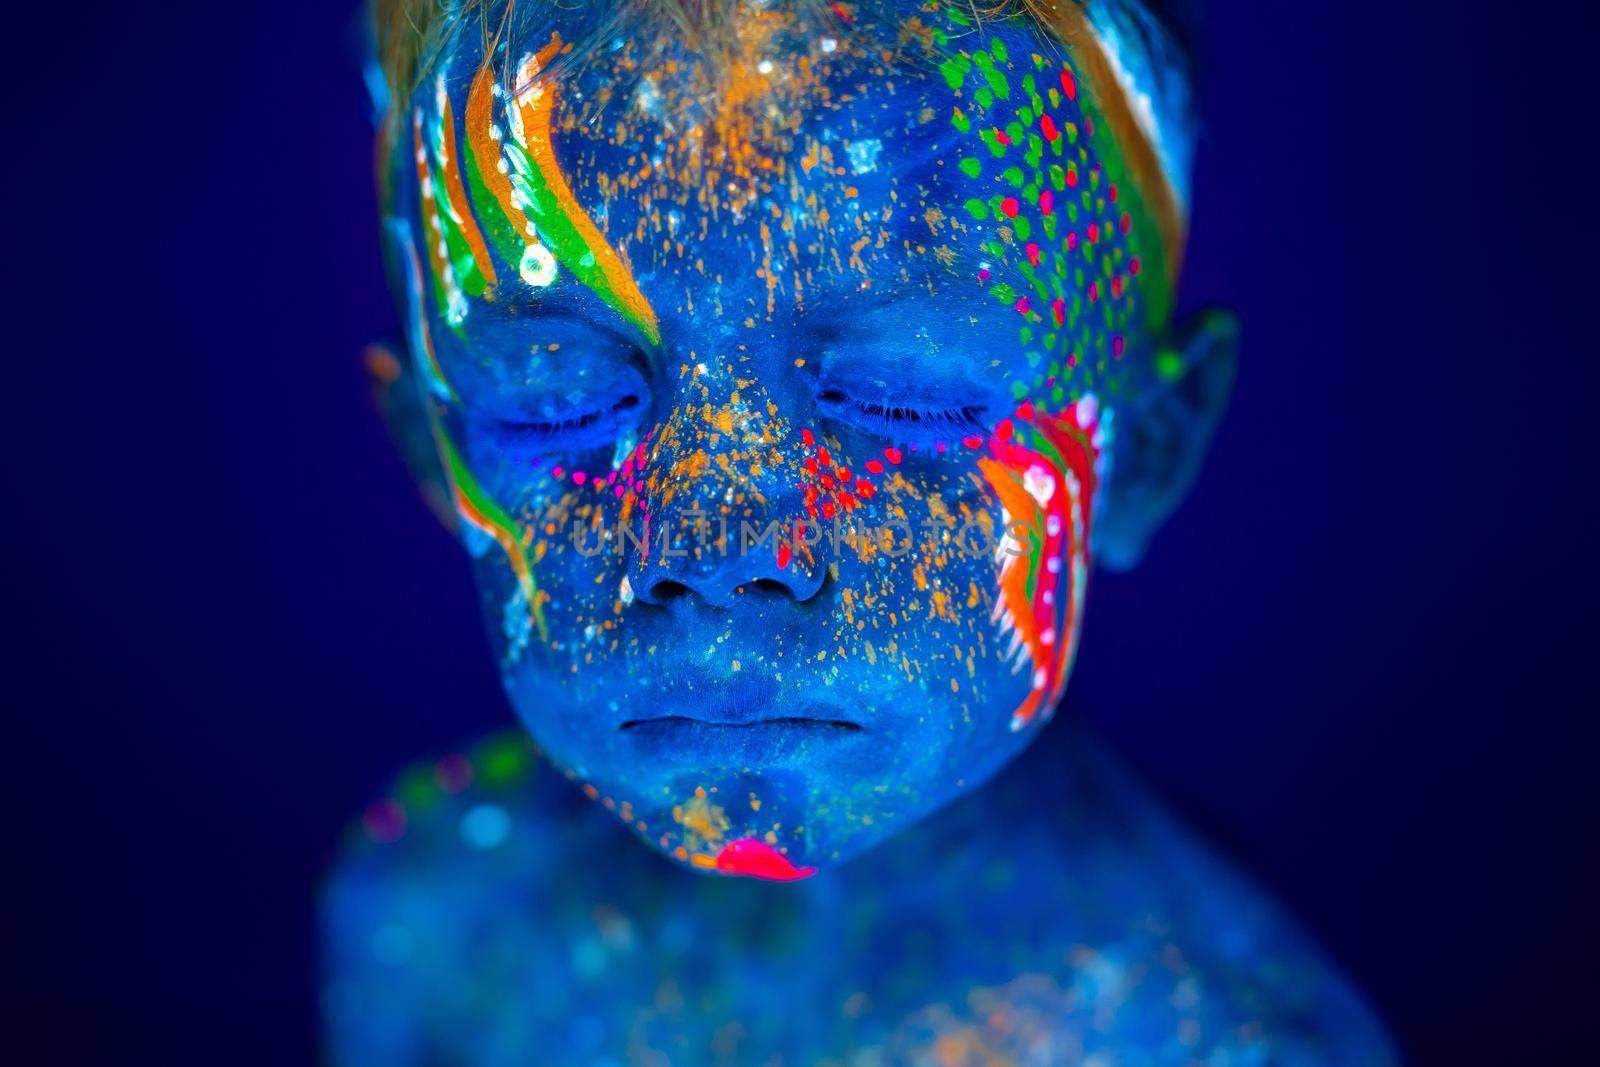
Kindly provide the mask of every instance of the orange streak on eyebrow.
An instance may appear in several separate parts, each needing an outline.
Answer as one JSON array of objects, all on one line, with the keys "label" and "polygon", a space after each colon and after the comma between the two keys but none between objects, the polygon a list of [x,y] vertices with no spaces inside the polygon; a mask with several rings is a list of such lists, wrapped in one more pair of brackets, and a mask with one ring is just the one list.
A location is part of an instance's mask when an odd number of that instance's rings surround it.
[{"label": "orange streak on eyebrow", "polygon": [[486,60],[475,75],[469,94],[465,115],[467,137],[482,180],[515,229],[519,239],[528,242],[528,221],[525,214],[515,205],[510,177],[498,167],[501,156],[500,145],[489,135],[493,124],[493,65]]},{"label": "orange streak on eyebrow", "polygon": [[459,146],[455,131],[453,109],[447,97],[441,91],[440,110],[445,151],[441,166],[447,198],[458,221],[461,232],[471,251],[476,264],[490,286],[497,283],[496,272],[487,245],[471,211],[462,176],[459,159]]},{"label": "orange streak on eyebrow", "polygon": [[[652,343],[659,340],[659,322],[653,308],[639,289],[631,273],[577,201],[555,157],[550,132],[551,119],[557,95],[552,84],[542,91],[526,92],[519,86],[517,102],[521,115],[528,152],[546,187],[595,260],[612,294],[623,306],[626,316],[642,326]],[[561,45],[557,37],[534,57],[532,70],[541,70]]]},{"label": "orange streak on eyebrow", "polygon": [[[449,291],[450,263],[440,247],[443,240],[442,221],[438,218],[437,207],[427,192],[433,181],[422,132],[422,114],[420,108],[414,110],[412,115],[413,137],[421,217],[423,233],[421,243],[425,246],[433,278],[436,284],[435,294]],[[438,298],[440,315],[445,314],[444,299]]]}]

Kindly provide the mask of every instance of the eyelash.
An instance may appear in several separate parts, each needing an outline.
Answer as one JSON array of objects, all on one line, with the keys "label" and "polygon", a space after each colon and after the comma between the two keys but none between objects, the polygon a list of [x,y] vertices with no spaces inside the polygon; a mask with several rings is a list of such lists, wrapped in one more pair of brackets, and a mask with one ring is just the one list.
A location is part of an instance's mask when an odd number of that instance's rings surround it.
[{"label": "eyelash", "polygon": [[502,419],[495,422],[497,429],[516,443],[548,448],[557,446],[570,448],[599,447],[612,442],[622,433],[628,420],[642,405],[641,397],[630,394],[603,410],[592,409],[553,421],[539,421]]},{"label": "eyelash", "polygon": [[850,397],[838,390],[826,390],[819,394],[819,400],[832,416],[866,431],[898,442],[929,443],[961,439],[966,436],[985,433],[984,407],[964,406],[941,408],[919,408],[871,403]]}]

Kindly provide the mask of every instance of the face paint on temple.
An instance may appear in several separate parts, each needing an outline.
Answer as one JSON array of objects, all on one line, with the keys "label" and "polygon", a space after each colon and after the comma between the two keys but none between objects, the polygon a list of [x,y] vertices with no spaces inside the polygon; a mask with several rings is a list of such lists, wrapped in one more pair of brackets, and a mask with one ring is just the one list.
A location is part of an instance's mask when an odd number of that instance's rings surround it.
[{"label": "face paint on temple", "polygon": [[752,3],[483,7],[442,30],[386,125],[386,215],[425,406],[512,704],[551,760],[649,843],[695,869],[787,881],[848,857],[985,780],[1026,744],[1063,694],[1080,632],[1096,514],[1118,461],[1118,428],[1183,362],[1166,337],[1183,229],[1182,184],[1169,174],[1177,148],[1138,89],[1139,62],[1116,31],[1127,5],[1066,3],[977,22],[964,5]]}]

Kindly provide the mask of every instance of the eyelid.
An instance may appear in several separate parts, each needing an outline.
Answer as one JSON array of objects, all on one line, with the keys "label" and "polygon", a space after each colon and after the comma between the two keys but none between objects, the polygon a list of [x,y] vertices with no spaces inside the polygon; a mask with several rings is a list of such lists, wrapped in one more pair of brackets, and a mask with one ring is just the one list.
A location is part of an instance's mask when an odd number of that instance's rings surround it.
[{"label": "eyelid", "polygon": [[980,404],[895,403],[864,400],[836,387],[826,387],[818,393],[818,404],[825,416],[898,443],[932,444],[987,432],[988,408]]}]

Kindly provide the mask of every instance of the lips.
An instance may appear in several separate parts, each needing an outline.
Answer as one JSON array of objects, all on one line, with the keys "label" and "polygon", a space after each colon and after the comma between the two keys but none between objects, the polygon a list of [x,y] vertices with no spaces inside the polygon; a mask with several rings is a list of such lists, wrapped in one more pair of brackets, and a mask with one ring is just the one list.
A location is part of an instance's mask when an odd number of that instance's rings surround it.
[{"label": "lips", "polygon": [[716,857],[716,869],[727,874],[781,882],[795,881],[809,877],[815,873],[815,867],[796,867],[786,856],[760,840],[745,838],[728,843]]},{"label": "lips", "polygon": [[861,731],[862,727],[857,723],[840,719],[787,716],[745,719],[741,718],[699,717],[669,715],[623,721],[619,729],[625,731],[704,727],[717,727],[738,730],[764,728],[778,728],[801,729],[814,728],[852,733]]}]

